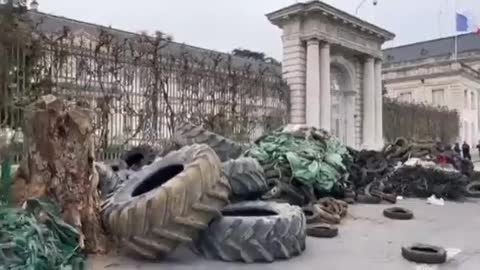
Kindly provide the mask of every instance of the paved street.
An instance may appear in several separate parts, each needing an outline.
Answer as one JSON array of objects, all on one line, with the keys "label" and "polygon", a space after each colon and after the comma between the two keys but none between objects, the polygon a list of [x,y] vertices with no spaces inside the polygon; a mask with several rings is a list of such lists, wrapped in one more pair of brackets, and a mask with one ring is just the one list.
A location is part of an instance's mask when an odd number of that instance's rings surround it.
[{"label": "paved street", "polygon": [[340,227],[340,233],[338,237],[333,239],[322,239],[308,238],[306,251],[300,256],[291,260],[278,262],[271,264],[257,264],[249,265],[238,263],[227,263],[215,261],[209,261],[199,258],[185,250],[180,250],[166,261],[157,263],[145,263],[134,261],[121,257],[99,258],[93,259],[91,269],[104,269],[119,270],[136,269],[151,270],[158,269],[181,270],[187,269],[206,270],[239,270],[243,269],[254,270],[307,270],[316,269],[349,270],[353,269],[366,270],[386,269],[393,270],[418,269],[418,265],[408,262],[401,257],[400,249],[402,245],[418,242],[440,245],[446,248],[457,248],[463,251],[451,261],[436,268],[426,268],[431,269],[446,270],[450,269],[477,270],[480,263],[480,246],[477,241],[480,237],[480,202],[468,202],[462,203],[446,202],[445,207],[428,205],[422,200],[401,201],[398,205],[407,207],[415,212],[415,219],[408,221],[396,221],[387,219],[382,216],[382,210],[389,205],[358,205],[351,207],[349,215]]}]

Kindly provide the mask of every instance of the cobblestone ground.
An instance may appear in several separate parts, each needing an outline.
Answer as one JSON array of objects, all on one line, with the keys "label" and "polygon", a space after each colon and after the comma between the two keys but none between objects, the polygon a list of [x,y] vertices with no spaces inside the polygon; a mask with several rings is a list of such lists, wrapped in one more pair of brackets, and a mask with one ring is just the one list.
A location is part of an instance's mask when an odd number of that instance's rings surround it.
[{"label": "cobblestone ground", "polygon": [[[202,259],[184,249],[177,252],[166,260],[157,263],[136,261],[121,256],[99,257],[90,259],[91,269],[129,270],[133,269],[152,270],[160,269],[179,270],[189,269],[202,270],[300,270],[323,269],[350,270],[354,269],[363,270],[390,269],[388,270],[429,269],[447,270],[451,269],[478,270],[480,263],[480,202],[472,201],[460,203],[446,202],[445,206],[437,206],[429,205],[423,200],[406,200],[398,203],[399,206],[406,207],[414,211],[415,219],[407,221],[398,221],[390,220],[382,216],[382,210],[390,205],[357,205],[350,207],[348,216],[340,227],[339,236],[333,239],[322,239],[308,238],[306,251],[300,256],[288,261],[282,261],[270,264],[257,264],[249,265],[238,263],[227,263]],[[425,267],[409,262],[401,257],[400,246],[416,242],[426,243],[442,246],[446,248],[455,248],[462,249],[461,253],[443,265],[431,267]]]}]

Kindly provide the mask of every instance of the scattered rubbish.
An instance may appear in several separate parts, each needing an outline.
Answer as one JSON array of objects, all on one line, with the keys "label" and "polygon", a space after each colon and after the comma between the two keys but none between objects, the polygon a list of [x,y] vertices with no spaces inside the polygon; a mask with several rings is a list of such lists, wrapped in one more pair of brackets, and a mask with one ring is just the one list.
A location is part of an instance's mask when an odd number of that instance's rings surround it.
[{"label": "scattered rubbish", "polygon": [[403,220],[408,220],[413,219],[414,216],[412,211],[409,210],[401,207],[394,207],[390,208],[384,209],[383,214],[385,217],[392,219]]},{"label": "scattered rubbish", "polygon": [[299,207],[283,203],[255,201],[248,201],[229,205],[222,210],[222,216],[214,220],[196,243],[196,247],[199,252],[208,258],[229,261],[241,261],[246,263],[261,262],[273,262],[274,260],[287,259],[300,254],[305,250],[306,244],[306,227],[304,215]]},{"label": "scattered rubbish", "polygon": [[447,254],[447,261],[449,261],[453,259],[455,257],[462,252],[462,250],[457,248],[446,248]]},{"label": "scattered rubbish", "polygon": [[441,247],[431,245],[423,244],[415,244],[410,246],[402,247],[401,252],[402,250],[402,256],[406,259],[410,261],[418,263],[431,264],[440,264],[445,263],[447,257],[447,253],[445,249]]},{"label": "scattered rubbish", "polygon": [[427,200],[427,203],[430,204],[440,206],[444,206],[445,204],[445,202],[443,198],[438,198],[434,195],[430,196]]},{"label": "scattered rubbish", "polygon": [[397,202],[398,200],[402,200],[405,198],[402,196],[397,196]]},{"label": "scattered rubbish", "polygon": [[438,268],[438,266],[436,265],[420,264],[417,264],[415,267],[415,270],[437,270]]}]

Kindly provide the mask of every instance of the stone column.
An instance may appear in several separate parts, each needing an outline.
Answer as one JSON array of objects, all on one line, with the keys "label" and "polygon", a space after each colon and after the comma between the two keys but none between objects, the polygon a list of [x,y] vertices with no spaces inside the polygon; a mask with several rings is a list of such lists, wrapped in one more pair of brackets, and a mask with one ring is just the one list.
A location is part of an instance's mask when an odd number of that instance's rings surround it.
[{"label": "stone column", "polygon": [[375,130],[376,134],[375,139],[375,143],[378,149],[382,148],[384,144],[383,129],[383,106],[382,83],[382,62],[379,58],[375,62],[375,123]]},{"label": "stone column", "polygon": [[294,124],[305,124],[305,97],[306,93],[305,86],[306,53],[304,43],[300,38],[297,37],[283,36],[283,54],[282,69],[283,77],[287,83],[290,89],[290,100],[291,104],[290,113],[290,119],[289,123]]},{"label": "stone column", "polygon": [[354,117],[355,111],[355,92],[353,91],[348,91],[345,97],[345,115],[347,123],[346,131],[347,133],[346,138],[347,136],[347,140],[346,142],[348,146],[356,148],[355,147],[355,121]]},{"label": "stone column", "polygon": [[320,127],[325,130],[331,132],[331,98],[330,75],[330,66],[331,62],[330,57],[330,46],[327,42],[321,45],[320,54]]},{"label": "stone column", "polygon": [[375,84],[374,59],[371,57],[367,57],[364,62],[363,90],[363,139],[362,148],[369,149],[373,149],[376,135],[375,128]]},{"label": "stone column", "polygon": [[316,39],[312,39],[307,41],[307,51],[306,86],[306,96],[305,105],[306,117],[306,124],[310,126],[319,127],[321,126],[320,117],[320,108],[319,104],[320,96],[320,54],[319,41]]}]

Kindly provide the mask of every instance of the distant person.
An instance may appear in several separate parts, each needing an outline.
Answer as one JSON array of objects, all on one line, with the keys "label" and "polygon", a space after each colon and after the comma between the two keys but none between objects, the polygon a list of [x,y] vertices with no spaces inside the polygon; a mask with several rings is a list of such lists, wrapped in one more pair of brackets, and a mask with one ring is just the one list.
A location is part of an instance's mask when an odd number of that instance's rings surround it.
[{"label": "distant person", "polygon": [[462,146],[462,148],[463,158],[466,159],[471,160],[470,149],[470,147],[466,141],[465,141]]},{"label": "distant person", "polygon": [[459,142],[455,143],[454,149],[455,153],[458,153],[456,154],[461,155],[461,151],[459,143],[457,143]]},{"label": "distant person", "polygon": [[449,152],[452,151],[452,145],[451,144],[447,144],[445,147],[445,152]]}]

